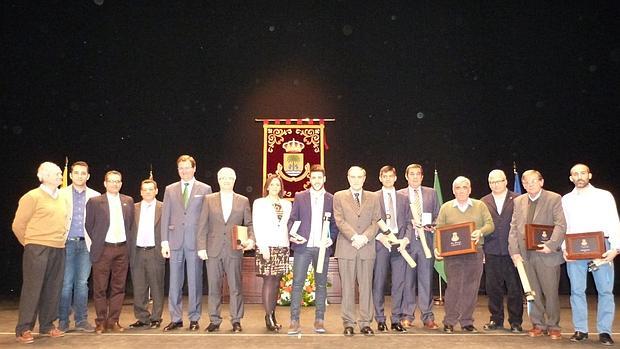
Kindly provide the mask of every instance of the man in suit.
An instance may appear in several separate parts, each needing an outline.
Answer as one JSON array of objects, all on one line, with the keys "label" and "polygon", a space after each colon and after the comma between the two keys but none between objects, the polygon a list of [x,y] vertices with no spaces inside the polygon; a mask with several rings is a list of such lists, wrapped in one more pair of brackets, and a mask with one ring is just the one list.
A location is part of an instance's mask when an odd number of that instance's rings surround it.
[{"label": "man in suit", "polygon": [[507,189],[507,180],[505,174],[502,170],[496,169],[489,172],[488,181],[491,192],[481,199],[487,206],[493,219],[495,230],[485,238],[483,247],[485,255],[485,287],[488,298],[488,308],[490,312],[490,321],[482,327],[486,330],[495,330],[503,328],[504,316],[504,289],[507,294],[508,321],[511,331],[515,333],[522,332],[523,306],[523,293],[518,274],[508,251],[508,237],[514,206],[513,199],[517,197],[517,194]]},{"label": "man in suit", "polygon": [[32,333],[37,317],[39,321],[39,335],[55,338],[64,337],[64,332],[55,327],[54,322],[57,318],[64,268],[66,233],[66,217],[67,213],[64,201],[58,194],[58,187],[62,181],[62,172],[56,164],[49,162],[44,162],[38,167],[37,176],[41,184],[35,189],[31,190],[21,197],[12,226],[13,231],[18,241],[24,248],[22,262],[22,284],[19,305],[18,321],[15,330],[16,340],[20,343],[27,344],[35,342]]},{"label": "man in suit", "polygon": [[384,295],[387,282],[388,271],[391,270],[391,330],[399,332],[407,332],[400,322],[406,316],[406,310],[404,300],[405,276],[411,268],[407,264],[399,250],[406,248],[410,241],[412,232],[411,213],[408,203],[408,198],[402,194],[397,194],[394,185],[397,178],[395,168],[388,165],[380,168],[379,180],[383,184],[382,189],[376,192],[379,198],[382,218],[390,230],[402,241],[399,247],[392,245],[380,229],[375,239],[380,243],[376,243],[376,257],[373,275],[373,302],[378,331],[387,333],[386,317],[384,313]]},{"label": "man in suit", "polygon": [[366,178],[366,172],[362,167],[352,166],[348,171],[347,177],[350,185],[349,189],[337,192],[334,196],[334,215],[337,226],[340,232],[336,245],[335,257],[338,258],[339,271],[342,289],[342,316],[345,336],[354,336],[355,316],[355,282],[359,284],[359,318],[357,322],[362,334],[373,337],[374,333],[370,326],[373,315],[372,288],[373,271],[376,252],[375,247],[375,238],[378,228],[377,222],[380,218],[380,206],[378,197],[375,193],[363,190],[363,185]]},{"label": "man in suit", "polygon": [[[222,281],[225,272],[230,296],[230,314],[233,332],[237,333],[243,331],[240,322],[244,314],[244,307],[241,278],[241,264],[244,250],[248,250],[254,248],[254,237],[252,229],[252,217],[250,205],[248,198],[238,194],[233,191],[236,175],[233,169],[225,167],[218,171],[217,175],[220,192],[208,195],[204,197],[197,236],[197,243],[198,255],[202,260],[206,260],[209,292],[208,299],[208,307],[210,323],[206,329],[207,332],[218,331],[221,323]],[[235,225],[248,227],[248,239],[242,242],[235,251],[232,245],[231,236]]]},{"label": "man in suit", "polygon": [[[130,328],[159,328],[161,324],[164,299],[165,260],[158,249],[161,244],[161,218],[163,203],[155,199],[158,192],[157,183],[151,179],[141,181],[140,192],[143,201],[135,204],[135,218],[133,226],[128,235],[128,239],[130,255],[130,263],[134,300],[134,314],[137,321],[129,325]],[[148,311],[149,292],[153,301],[152,313]]]},{"label": "man in suit", "polygon": [[123,332],[124,328],[119,324],[119,319],[125,294],[125,287],[129,261],[129,248],[127,242],[127,235],[130,230],[134,220],[134,202],[132,198],[119,193],[122,185],[122,174],[117,171],[108,171],[105,175],[104,187],[107,189],[105,194],[92,198],[87,202],[85,224],[86,231],[92,242],[90,253],[93,271],[93,298],[96,311],[96,326],[95,330],[99,335],[107,330],[115,332]]},{"label": "man in suit", "polygon": [[59,195],[65,200],[67,209],[67,228],[68,234],[65,246],[65,265],[63,283],[59,309],[59,328],[65,332],[69,330],[70,325],[69,314],[73,310],[75,322],[75,331],[94,332],[95,328],[88,322],[88,280],[91,270],[89,251],[91,241],[86,241],[87,235],[84,228],[86,203],[90,198],[101,195],[100,193],[88,187],[87,182],[89,178],[89,168],[87,163],[83,161],[77,161],[71,165],[70,177],[73,184],[59,190]]},{"label": "man in suit", "polygon": [[[529,336],[534,337],[541,336],[546,333],[554,340],[562,339],[559,325],[560,315],[560,308],[558,291],[560,276],[560,266],[564,261],[561,248],[566,230],[566,222],[559,194],[542,189],[544,180],[540,172],[535,170],[527,170],[522,175],[522,183],[527,192],[514,200],[514,209],[509,236],[509,251],[514,263],[523,262],[530,285],[536,295],[535,300],[529,312],[529,316],[533,326],[528,332]],[[540,250],[526,250],[525,224],[537,224],[553,226],[553,231],[550,239],[543,244],[539,245]]]},{"label": "man in suit", "polygon": [[433,330],[438,328],[434,318],[434,314],[432,310],[433,301],[432,292],[432,284],[434,269],[434,259],[432,253],[430,258],[426,257],[420,237],[424,233],[429,250],[433,251],[434,236],[430,228],[421,227],[422,223],[422,216],[430,216],[430,223],[435,223],[439,212],[439,204],[436,191],[432,188],[422,186],[424,175],[422,166],[418,164],[409,164],[404,172],[409,186],[398,191],[409,198],[409,204],[415,204],[418,208],[416,213],[412,212],[412,217],[416,222],[414,233],[415,239],[411,240],[408,250],[417,265],[416,268],[408,268],[405,277],[405,293],[404,297],[405,309],[405,317],[400,323],[406,328],[413,327],[416,308],[420,310],[420,317],[425,328]]},{"label": "man in suit", "polygon": [[195,331],[199,330],[199,321],[201,314],[202,292],[202,275],[203,263],[197,254],[196,246],[198,225],[205,195],[212,193],[210,186],[195,179],[196,163],[193,157],[186,155],[181,155],[177,160],[178,173],[181,181],[166,186],[163,203],[163,210],[161,220],[161,251],[163,256],[170,259],[170,276],[168,300],[171,321],[163,330],[168,331],[183,327],[182,306],[182,290],[184,282],[184,265],[187,270],[187,280],[189,301],[188,314],[190,322],[189,331]]},{"label": "man in suit", "polygon": [[[299,220],[300,224],[297,234],[303,238],[299,239],[291,238],[291,247],[294,252],[293,275],[293,288],[291,293],[290,322],[288,334],[293,335],[301,333],[300,320],[300,312],[302,293],[302,289],[305,283],[308,269],[311,262],[315,271],[315,280],[316,288],[314,333],[326,333],[324,324],[327,293],[327,274],[331,252],[331,247],[338,233],[333,214],[333,195],[327,192],[324,187],[326,181],[325,170],[322,165],[313,165],[310,169],[310,188],[304,191],[296,193],[288,225],[290,229],[295,222]],[[326,213],[329,213],[330,231],[330,237],[325,239],[322,234],[322,228]],[[326,248],[325,256],[322,273],[317,273],[319,251],[322,246]]]}]

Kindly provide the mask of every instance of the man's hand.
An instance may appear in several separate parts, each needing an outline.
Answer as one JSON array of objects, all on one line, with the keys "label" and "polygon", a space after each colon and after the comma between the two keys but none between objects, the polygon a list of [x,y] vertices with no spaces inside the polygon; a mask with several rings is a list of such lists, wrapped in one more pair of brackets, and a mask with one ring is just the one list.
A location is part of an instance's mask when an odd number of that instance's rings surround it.
[{"label": "man's hand", "polygon": [[443,260],[443,258],[440,254],[437,248],[434,248],[434,253],[436,261],[437,260]]},{"label": "man's hand", "polygon": [[539,244],[538,247],[542,248],[538,250],[535,250],[540,253],[543,253],[548,254],[552,252],[550,248],[547,245],[543,244]]},{"label": "man's hand", "polygon": [[406,237],[400,240],[400,247],[399,245],[398,250],[399,252],[405,250],[407,245],[410,243],[409,239]]},{"label": "man's hand", "polygon": [[563,250],[563,256],[566,262],[574,262],[574,260],[568,259],[568,255],[566,251],[567,250]]},{"label": "man's hand", "polygon": [[200,259],[202,260],[206,260],[208,259],[207,252],[206,250],[199,250],[197,253]]},{"label": "man's hand", "polygon": [[263,256],[263,259],[268,260],[270,259],[270,256],[269,247],[264,247],[266,248],[259,248],[259,250],[260,254]]},{"label": "man's hand", "polygon": [[161,253],[164,258],[170,258],[170,250],[168,241],[162,241],[161,244]]},{"label": "man's hand", "polygon": [[308,241],[306,240],[308,239],[303,238],[303,236],[301,240],[296,238],[292,236],[290,236],[289,239],[289,241],[294,243],[297,244],[303,244]]},{"label": "man's hand", "polygon": [[324,248],[326,248],[330,247],[333,243],[332,239],[329,237],[324,237],[321,242],[321,243]]},{"label": "man's hand", "polygon": [[478,228],[471,233],[471,239],[476,245],[479,244],[480,239],[481,235],[482,235],[480,230]]},{"label": "man's hand", "polygon": [[512,260],[514,265],[516,266],[518,263],[522,263],[523,261],[523,259],[521,255],[519,254],[514,254],[516,255],[511,255]]},{"label": "man's hand", "polygon": [[603,257],[602,261],[603,260],[606,262],[612,262],[614,259],[618,254],[618,250],[614,249],[611,249],[607,251],[602,255]]},{"label": "man's hand", "polygon": [[377,239],[386,249],[391,250],[391,245],[386,235],[380,233],[380,234],[377,235]]},{"label": "man's hand", "polygon": [[255,246],[255,244],[253,240],[252,239],[248,239],[241,243],[241,249],[243,249],[245,251],[253,249]]}]

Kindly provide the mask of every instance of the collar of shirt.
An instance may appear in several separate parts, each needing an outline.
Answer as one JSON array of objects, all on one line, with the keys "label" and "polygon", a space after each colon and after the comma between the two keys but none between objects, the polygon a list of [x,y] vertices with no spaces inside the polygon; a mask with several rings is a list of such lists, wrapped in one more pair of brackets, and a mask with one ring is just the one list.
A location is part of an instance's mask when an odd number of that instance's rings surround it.
[{"label": "collar of shirt", "polygon": [[108,193],[107,191],[106,194],[106,195],[108,199],[108,201],[113,200],[120,200],[120,194],[116,194],[116,195]]},{"label": "collar of shirt", "polygon": [[352,190],[354,189],[350,189],[351,194],[354,200],[355,198],[355,193],[358,193],[359,195],[359,199],[361,203],[363,190],[357,191]]},{"label": "collar of shirt", "polygon": [[491,193],[494,199],[497,200],[502,200],[506,198],[507,196],[508,190],[505,191],[505,192],[499,195],[494,194],[496,193]]},{"label": "collar of shirt", "polygon": [[393,199],[395,197],[396,193],[395,187],[389,188],[382,187],[382,191],[385,195],[386,194],[390,193]]},{"label": "collar of shirt", "polygon": [[587,186],[581,189],[579,189],[575,187],[572,192],[573,192],[577,195],[582,195],[587,194],[592,191],[595,187],[591,184],[588,184]]},{"label": "collar of shirt", "polygon": [[190,179],[192,180],[187,181],[181,180],[181,187],[182,189],[185,185],[185,183],[188,183],[190,187],[194,184],[195,180],[195,178]]},{"label": "collar of shirt", "polygon": [[326,192],[324,188],[320,189],[322,190],[317,191],[313,189],[310,189],[310,192],[311,198],[319,198],[323,197],[323,196]]},{"label": "collar of shirt", "polygon": [[528,192],[528,196],[529,200],[534,201],[536,201],[541,195],[543,190],[541,189],[535,197],[531,197],[531,196]]},{"label": "collar of shirt", "polygon": [[87,188],[88,187],[84,187],[84,189],[80,191],[81,190],[79,190],[74,186],[72,185],[73,192],[78,193],[76,194],[81,194],[85,192],[86,192]]},{"label": "collar of shirt", "polygon": [[155,200],[153,200],[149,202],[148,202],[144,200],[141,201],[141,206],[144,207],[149,208],[153,206],[154,206]]},{"label": "collar of shirt", "polygon": [[472,206],[473,208],[473,203],[471,199],[472,198],[468,198],[468,199],[465,204],[466,205],[461,206],[458,201],[459,200],[454,199],[452,205],[452,207],[463,207]]},{"label": "collar of shirt", "polygon": [[50,187],[48,187],[43,184],[41,184],[40,187],[43,191],[50,195],[51,197],[56,198],[58,194],[58,190],[56,187],[53,191],[48,188]]}]

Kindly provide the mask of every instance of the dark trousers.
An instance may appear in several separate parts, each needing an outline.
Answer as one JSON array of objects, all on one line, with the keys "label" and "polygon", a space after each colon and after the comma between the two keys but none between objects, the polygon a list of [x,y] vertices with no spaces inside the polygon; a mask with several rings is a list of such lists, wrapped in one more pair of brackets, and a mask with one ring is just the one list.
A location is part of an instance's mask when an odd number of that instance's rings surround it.
[{"label": "dark trousers", "polygon": [[[93,297],[96,313],[96,323],[105,325],[107,324],[111,325],[119,320],[120,315],[125,293],[125,286],[129,261],[127,248],[125,245],[119,246],[110,246],[106,245],[98,261],[94,262],[92,267],[93,289]],[[108,287],[110,288],[108,297]]]},{"label": "dark trousers", "polygon": [[63,280],[65,253],[65,249],[33,244],[27,244],[24,248],[22,263],[23,269],[23,279],[20,298],[18,321],[15,331],[16,336],[20,336],[24,331],[33,330],[37,315],[39,319],[39,333],[47,333],[55,327],[53,323],[58,317],[58,311]]},{"label": "dark trousers", "polygon": [[483,268],[483,254],[480,250],[479,252],[467,254],[445,257],[445,266],[447,281],[444,306],[445,310],[444,325],[456,325],[458,321],[462,327],[474,324],[473,314],[477,301],[477,295],[481,279]]},{"label": "dark trousers", "polygon": [[244,304],[242,291],[241,268],[241,257],[237,256],[232,256],[233,251],[225,246],[217,257],[210,257],[206,260],[206,264],[208,279],[208,310],[211,323],[218,324],[222,323],[221,311],[223,278],[226,277],[229,290],[229,310],[231,323],[240,322],[244,314]]},{"label": "dark trousers", "polygon": [[510,256],[495,255],[487,254],[485,257],[485,287],[488,298],[488,307],[490,314],[490,320],[500,325],[503,325],[504,319],[504,293],[507,296],[508,324],[521,324],[523,319],[523,293],[518,273]]},{"label": "dark trousers", "polygon": [[[133,286],[134,306],[134,313],[137,320],[147,323],[151,321],[161,321],[164,302],[164,292],[165,262],[161,260],[161,256],[156,255],[161,253],[158,248],[153,248],[146,250],[143,248],[136,248],[135,254],[131,268],[131,273]],[[149,294],[149,289],[153,302],[152,312],[148,312]]]},{"label": "dark trousers", "polygon": [[[405,276],[407,271],[408,265],[400,253],[396,251],[388,251],[382,244],[377,243],[376,256],[373,273],[373,284],[372,295],[375,314],[375,318],[377,322],[385,322],[386,318],[384,308],[384,296],[388,274],[391,274],[391,292],[390,291],[392,305],[391,312],[391,323],[397,323],[405,316],[404,297]],[[391,270],[391,273],[387,272]]]}]

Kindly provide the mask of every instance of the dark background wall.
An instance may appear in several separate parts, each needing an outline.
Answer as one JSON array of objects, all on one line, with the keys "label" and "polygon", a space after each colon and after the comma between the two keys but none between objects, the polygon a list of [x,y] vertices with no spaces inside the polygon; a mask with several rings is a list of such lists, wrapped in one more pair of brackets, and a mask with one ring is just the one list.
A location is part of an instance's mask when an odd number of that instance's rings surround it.
[{"label": "dark background wall", "polygon": [[432,185],[432,169],[438,168],[446,199],[451,198],[450,181],[459,174],[472,178],[474,198],[487,194],[486,176],[493,167],[511,173],[514,160],[521,171],[535,167],[545,175],[545,187],[563,194],[572,189],[567,172],[574,162],[589,163],[594,174],[593,184],[620,195],[620,181],[616,175],[618,156],[620,51],[619,32],[620,5],[616,1],[579,4],[499,1],[485,2],[389,1],[369,5],[359,1],[240,2],[183,1],[160,4],[144,1],[8,1],[2,1],[0,160],[4,167],[0,207],[0,294],[14,294],[19,287],[21,248],[13,236],[10,227],[19,196],[37,184],[36,168],[41,161],[86,160],[91,166],[91,186],[102,191],[103,173],[116,168],[124,174],[123,192],[139,199],[138,185],[152,165],[163,195],[163,186],[177,180],[175,158],[182,153],[192,154],[198,161],[197,178],[217,187],[215,173],[222,165],[238,170],[237,191],[254,199],[259,195],[261,183],[262,126],[252,120],[257,117],[335,117],[327,128],[328,151],[325,158],[330,192],[347,187],[346,168],[355,163],[368,169],[367,189],[379,189],[378,168],[391,163],[400,170],[397,186],[406,186],[402,171],[412,161],[425,165],[425,184]]}]

